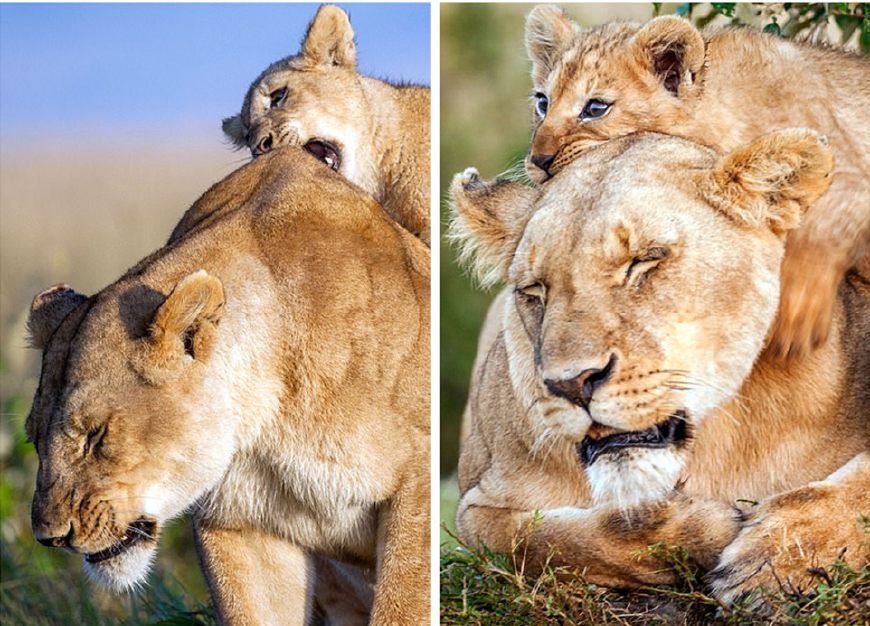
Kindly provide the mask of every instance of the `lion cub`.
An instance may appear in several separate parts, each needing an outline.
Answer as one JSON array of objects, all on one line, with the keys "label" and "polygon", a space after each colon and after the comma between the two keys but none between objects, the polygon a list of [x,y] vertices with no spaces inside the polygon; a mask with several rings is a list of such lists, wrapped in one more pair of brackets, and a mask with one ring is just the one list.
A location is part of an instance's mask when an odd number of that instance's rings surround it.
[{"label": "lion cub", "polygon": [[320,7],[309,27],[300,53],[273,63],[253,82],[244,99],[241,113],[223,120],[223,131],[238,148],[248,147],[254,158],[282,145],[300,145],[317,158],[375,197],[392,218],[428,245],[430,241],[429,186],[430,133],[429,128],[430,97],[428,88],[412,85],[395,85],[357,73],[354,34],[347,13],[336,6],[325,5]]},{"label": "lion cub", "polygon": [[862,261],[870,240],[870,57],[798,44],[749,29],[714,29],[701,32],[681,17],[663,16],[644,24],[612,23],[589,29],[580,27],[558,7],[545,5],[534,8],[526,21],[525,44],[532,63],[532,77],[535,93],[534,131],[525,167],[532,178],[540,182],[557,172],[581,152],[602,141],[644,130],[676,135],[726,153],[770,131],[788,127],[810,127],[828,135],[836,161],[832,188],[810,211],[800,229],[790,235],[783,269],[779,314],[771,336],[771,348],[781,355],[798,354],[821,345],[828,336],[837,289],[846,270]]}]

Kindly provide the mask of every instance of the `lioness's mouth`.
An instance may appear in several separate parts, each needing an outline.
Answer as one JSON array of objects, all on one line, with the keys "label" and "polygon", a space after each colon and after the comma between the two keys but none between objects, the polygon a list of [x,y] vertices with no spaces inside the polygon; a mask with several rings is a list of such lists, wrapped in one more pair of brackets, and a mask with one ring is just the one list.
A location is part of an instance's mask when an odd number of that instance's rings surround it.
[{"label": "lioness's mouth", "polygon": [[335,171],[338,171],[341,161],[341,154],[339,149],[333,144],[321,139],[312,139],[304,145],[304,149],[318,159]]},{"label": "lioness's mouth", "polygon": [[600,437],[596,437],[588,435],[576,446],[577,453],[582,463],[587,467],[593,464],[601,455],[628,448],[662,448],[682,442],[688,438],[688,431],[685,411],[681,410],[672,415],[669,419],[642,431],[620,431]]},{"label": "lioness's mouth", "polygon": [[156,522],[140,518],[129,525],[124,534],[118,542],[101,551],[94,553],[85,555],[85,560],[90,563],[95,563],[107,560],[117,556],[128,550],[132,547],[144,541],[154,541],[156,537]]}]

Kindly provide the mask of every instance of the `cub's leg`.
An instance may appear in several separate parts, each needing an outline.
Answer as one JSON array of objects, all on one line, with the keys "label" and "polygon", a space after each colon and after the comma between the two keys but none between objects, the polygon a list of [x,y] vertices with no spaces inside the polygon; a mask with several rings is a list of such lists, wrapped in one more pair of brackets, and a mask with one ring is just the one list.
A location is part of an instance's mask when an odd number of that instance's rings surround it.
[{"label": "cub's leg", "polygon": [[653,554],[649,554],[647,548],[659,542],[684,548],[692,560],[703,569],[713,568],[722,549],[732,541],[740,527],[734,509],[722,503],[697,501],[680,496],[669,501],[622,511],[609,507],[576,508],[569,507],[533,512],[483,506],[473,503],[481,496],[477,486],[467,492],[460,503],[458,522],[461,536],[467,541],[483,544],[498,552],[511,552],[516,548],[525,561],[526,571],[539,572],[543,563],[578,568],[588,582],[605,586],[626,588],[650,584],[672,584],[679,578],[674,569]]},{"label": "cub's leg", "polygon": [[830,330],[833,307],[837,297],[837,291],[846,271],[861,263],[861,259],[870,252],[870,190],[866,178],[839,172],[828,191],[807,213],[800,228],[789,235],[781,272],[781,295],[779,311],[771,334],[771,348],[781,356],[796,356],[812,350],[825,342]]},{"label": "cub's leg", "polygon": [[313,585],[315,578],[313,561],[299,547],[270,535],[252,529],[240,530],[214,529],[195,522],[195,537],[200,560],[220,623],[234,626],[245,625],[279,626],[284,625],[307,624],[311,613]]},{"label": "cub's leg", "polygon": [[840,556],[851,568],[861,568],[870,564],[870,453],[863,452],[825,480],[766,499],[754,511],[735,540],[723,550],[719,565],[710,575],[711,586],[715,595],[724,602],[730,603],[756,587],[779,590],[781,583],[788,590],[795,588],[807,589],[813,579],[808,569],[815,567],[828,567]]},{"label": "cub's leg", "polygon": [[429,495],[428,462],[425,468],[418,468],[413,477],[406,480],[396,495],[382,505],[378,523],[377,580],[371,622],[372,626],[409,626],[428,623],[430,618],[429,597],[429,512],[430,504]]}]

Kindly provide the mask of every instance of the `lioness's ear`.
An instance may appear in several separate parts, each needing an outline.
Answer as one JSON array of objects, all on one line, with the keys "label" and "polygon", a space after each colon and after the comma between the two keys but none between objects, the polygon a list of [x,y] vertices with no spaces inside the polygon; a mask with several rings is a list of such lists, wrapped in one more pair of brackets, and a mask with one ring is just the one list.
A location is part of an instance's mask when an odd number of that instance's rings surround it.
[{"label": "lioness's ear", "polygon": [[532,73],[533,80],[536,85],[542,84],[553,68],[556,62],[570,45],[575,35],[581,31],[580,27],[568,16],[562,8],[554,5],[537,5],[527,16],[525,26],[525,44],[528,55],[533,64]]},{"label": "lioness's ear", "polygon": [[158,380],[162,374],[177,368],[185,356],[201,361],[209,357],[217,335],[217,325],[223,312],[224,296],[222,284],[217,278],[209,275],[202,269],[182,278],[156,312],[150,325],[139,370],[151,379]]},{"label": "lioness's ear", "polygon": [[451,214],[448,237],[458,248],[459,263],[469,267],[483,286],[489,286],[497,282],[506,280],[508,270],[522,234],[539,194],[538,190],[516,182],[500,180],[490,183],[483,183],[474,168],[469,168],[454,177],[450,188]]},{"label": "lioness's ear", "polygon": [[708,201],[738,222],[755,227],[768,227],[779,235],[798,226],[802,215],[829,187],[832,179],[833,155],[825,137],[810,129],[786,129],[767,134],[721,158],[712,170],[710,190],[706,194]]},{"label": "lioness's ear", "polygon": [[354,34],[347,13],[339,7],[332,5],[322,5],[309,26],[302,48],[305,59],[316,65],[327,65],[342,66],[352,70],[356,65],[356,50],[354,42]]},{"label": "lioness's ear", "polygon": [[688,86],[694,83],[696,73],[703,67],[705,53],[705,45],[699,31],[689,22],[681,18],[673,16],[661,16],[652,20],[636,33],[632,42],[639,62],[646,65],[663,83],[666,89],[674,95],[679,95],[681,86]]},{"label": "lioness's ear", "polygon": [[245,129],[241,119],[241,115],[237,115],[226,118],[222,121],[222,129],[224,133],[233,143],[236,147],[241,148],[247,145]]},{"label": "lioness's ear", "polygon": [[65,284],[57,284],[41,292],[33,299],[27,323],[29,342],[32,347],[42,350],[46,347],[48,341],[63,320],[71,312],[87,299],[87,297],[75,291]]}]

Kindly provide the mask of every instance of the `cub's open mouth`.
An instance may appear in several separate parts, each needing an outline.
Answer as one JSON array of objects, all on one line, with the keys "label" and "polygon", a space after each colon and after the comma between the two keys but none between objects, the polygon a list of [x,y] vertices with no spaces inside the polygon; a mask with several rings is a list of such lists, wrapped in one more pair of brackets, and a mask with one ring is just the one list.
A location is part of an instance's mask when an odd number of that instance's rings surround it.
[{"label": "cub's open mouth", "polygon": [[318,159],[335,171],[338,171],[341,161],[341,154],[339,149],[334,145],[326,141],[319,139],[312,139],[304,145],[304,149]]},{"label": "cub's open mouth", "polygon": [[587,435],[576,447],[576,451],[582,463],[588,467],[598,459],[601,455],[627,448],[662,448],[685,441],[688,437],[688,431],[685,411],[681,410],[675,413],[667,420],[642,431],[623,431],[596,438]]},{"label": "cub's open mouth", "polygon": [[156,530],[157,526],[156,522],[140,518],[129,525],[126,531],[119,541],[105,549],[95,553],[85,555],[85,560],[90,563],[97,563],[118,556],[132,547],[144,541],[154,541],[156,538]]}]

